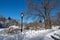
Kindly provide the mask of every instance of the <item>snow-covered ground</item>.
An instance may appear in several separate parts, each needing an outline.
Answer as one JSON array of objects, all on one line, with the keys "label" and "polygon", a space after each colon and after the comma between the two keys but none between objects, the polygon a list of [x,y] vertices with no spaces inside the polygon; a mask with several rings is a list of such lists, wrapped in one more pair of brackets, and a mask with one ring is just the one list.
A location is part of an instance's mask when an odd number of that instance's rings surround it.
[{"label": "snow-covered ground", "polygon": [[34,31],[30,30],[26,32],[25,35],[24,39],[22,40],[42,40],[42,39],[44,36],[45,35],[51,30],[40,30],[36,31],[32,30]]},{"label": "snow-covered ground", "polygon": [[[57,28],[55,29],[52,28],[52,29],[38,30],[28,30],[15,34],[11,35],[5,34],[0,34],[0,40],[60,40],[59,37],[60,39],[60,29]],[[4,28],[3,30],[5,30]],[[2,30],[1,29],[1,31],[2,31]]]},{"label": "snow-covered ground", "polygon": [[[60,40],[60,30],[56,30],[56,31],[49,33],[44,37],[44,40]],[[55,38],[54,39],[54,37],[55,37]]]}]

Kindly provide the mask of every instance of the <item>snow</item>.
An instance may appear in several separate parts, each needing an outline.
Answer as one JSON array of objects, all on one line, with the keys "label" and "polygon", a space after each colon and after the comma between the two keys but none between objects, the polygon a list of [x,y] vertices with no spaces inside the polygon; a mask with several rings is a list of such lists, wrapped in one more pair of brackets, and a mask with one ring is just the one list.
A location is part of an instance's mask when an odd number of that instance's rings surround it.
[{"label": "snow", "polygon": [[0,29],[0,31],[1,31],[5,29]]},{"label": "snow", "polygon": [[[11,35],[7,34],[0,34],[0,40],[54,40],[51,36],[51,35],[59,39],[60,37],[60,29],[59,29],[55,27],[55,29],[51,28],[53,29],[49,29],[39,30],[28,30],[15,34]],[[10,28],[13,27],[14,29],[19,27],[14,25],[12,26],[10,26]],[[5,30],[7,29],[3,29],[1,30],[0,28],[0,31]]]},{"label": "snow", "polygon": [[14,28],[15,29],[20,27],[18,26],[13,25],[8,28]]},{"label": "snow", "polygon": [[33,30],[29,30],[29,31],[25,33],[25,36],[23,40],[33,40],[31,39],[36,40],[42,39],[43,36],[47,33],[48,33],[49,30],[39,30],[37,31]]},{"label": "snow", "polygon": [[58,30],[60,27],[60,26],[52,26],[53,31],[54,30]]},{"label": "snow", "polygon": [[59,39],[60,39],[60,30],[56,30],[56,31],[50,33],[46,35],[44,39],[47,40],[47,39],[51,40],[55,40],[51,37],[51,35]]}]

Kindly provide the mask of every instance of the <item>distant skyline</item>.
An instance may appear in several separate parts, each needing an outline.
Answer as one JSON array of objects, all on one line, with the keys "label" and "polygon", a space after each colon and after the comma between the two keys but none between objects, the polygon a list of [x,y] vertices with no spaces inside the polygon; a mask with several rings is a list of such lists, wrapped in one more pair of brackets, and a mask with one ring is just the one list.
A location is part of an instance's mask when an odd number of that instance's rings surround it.
[{"label": "distant skyline", "polygon": [[[16,20],[20,21],[20,13],[25,11],[26,9],[26,4],[25,0],[0,0],[0,15],[4,16],[6,18],[10,17],[14,19],[18,19]],[[51,15],[55,15],[55,13],[60,12],[60,6],[59,6],[53,11],[51,11]],[[32,21],[31,19],[30,21]]]}]

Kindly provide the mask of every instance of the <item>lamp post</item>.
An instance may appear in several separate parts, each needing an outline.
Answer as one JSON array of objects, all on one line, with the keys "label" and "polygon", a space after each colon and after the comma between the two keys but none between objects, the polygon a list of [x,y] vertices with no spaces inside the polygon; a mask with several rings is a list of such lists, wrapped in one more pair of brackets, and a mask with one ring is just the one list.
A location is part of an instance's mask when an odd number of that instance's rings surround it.
[{"label": "lamp post", "polygon": [[23,30],[23,19],[24,15],[25,14],[21,13],[21,33]]}]

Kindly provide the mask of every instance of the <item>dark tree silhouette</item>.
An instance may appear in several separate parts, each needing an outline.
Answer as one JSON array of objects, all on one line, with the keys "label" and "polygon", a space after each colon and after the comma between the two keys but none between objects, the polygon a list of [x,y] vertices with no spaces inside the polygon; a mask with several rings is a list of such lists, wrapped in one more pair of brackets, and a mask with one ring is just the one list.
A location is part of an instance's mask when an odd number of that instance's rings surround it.
[{"label": "dark tree silhouette", "polygon": [[8,17],[8,20],[11,20],[11,17]]}]

